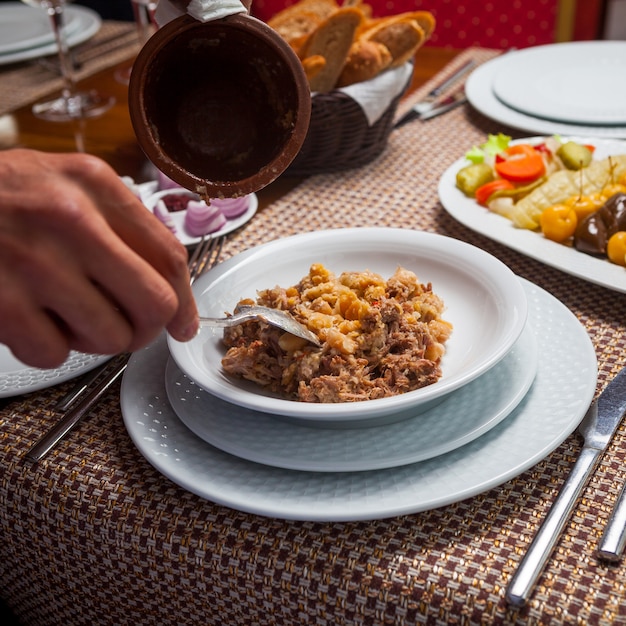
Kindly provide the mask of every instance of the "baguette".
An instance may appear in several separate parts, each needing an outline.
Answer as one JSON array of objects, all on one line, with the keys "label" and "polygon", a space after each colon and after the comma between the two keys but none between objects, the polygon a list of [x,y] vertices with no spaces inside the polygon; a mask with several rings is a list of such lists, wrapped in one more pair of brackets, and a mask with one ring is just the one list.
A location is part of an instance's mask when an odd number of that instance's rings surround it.
[{"label": "baguette", "polygon": [[409,60],[426,40],[425,32],[416,21],[409,17],[403,16],[395,16],[381,20],[374,26],[361,33],[359,39],[380,43],[387,47],[392,57],[391,67],[398,67]]},{"label": "baguette", "polygon": [[358,40],[352,44],[345,63],[337,82],[337,87],[345,87],[360,82],[372,79],[384,70],[391,65],[393,58],[386,46],[374,41],[362,40]]},{"label": "baguette", "polygon": [[297,17],[303,13],[316,16],[319,21],[324,20],[340,8],[336,0],[300,0],[299,2],[283,9],[270,18],[267,23],[270,27],[275,28],[274,24],[283,22],[292,17]]},{"label": "baguette", "polygon": [[323,20],[313,12],[301,11],[283,15],[277,15],[267,24],[274,30],[288,43],[297,51],[299,43],[307,36],[316,29]]},{"label": "baguette", "polygon": [[324,66],[310,81],[310,88],[312,92],[326,93],[334,88],[345,63],[348,53],[353,42],[355,33],[363,19],[362,13],[356,8],[349,7],[337,10],[325,20],[311,33],[302,47],[300,56],[303,62],[309,57],[319,55],[325,58],[326,62]]},{"label": "baguette", "polygon": [[435,27],[435,20],[431,12],[418,10],[380,18],[372,18],[372,7],[363,0],[300,0],[276,14],[267,22],[291,47],[301,60],[312,92],[325,93],[333,89],[372,79],[387,69],[401,66],[412,58],[421,45],[430,38]]}]

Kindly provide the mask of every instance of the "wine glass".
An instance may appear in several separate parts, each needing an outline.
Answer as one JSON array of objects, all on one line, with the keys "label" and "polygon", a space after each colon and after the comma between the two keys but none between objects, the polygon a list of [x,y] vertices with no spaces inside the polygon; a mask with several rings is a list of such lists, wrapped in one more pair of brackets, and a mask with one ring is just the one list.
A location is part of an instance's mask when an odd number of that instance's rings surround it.
[{"label": "wine glass", "polygon": [[58,51],[59,63],[64,85],[60,96],[48,101],[40,102],[33,105],[32,110],[33,114],[40,118],[52,121],[66,121],[99,116],[113,106],[115,99],[111,96],[101,94],[94,90],[86,92],[77,90],[73,65],[69,53],[69,48],[65,33],[65,16],[64,11],[67,0],[21,0],[27,5],[44,8],[50,18]]},{"label": "wine glass", "polygon": [[[139,43],[142,47],[156,30],[157,26],[155,16],[158,0],[131,0],[131,2]],[[115,77],[118,81],[124,84],[128,84],[130,80],[130,75],[132,71],[132,62],[131,64],[116,71]]]}]

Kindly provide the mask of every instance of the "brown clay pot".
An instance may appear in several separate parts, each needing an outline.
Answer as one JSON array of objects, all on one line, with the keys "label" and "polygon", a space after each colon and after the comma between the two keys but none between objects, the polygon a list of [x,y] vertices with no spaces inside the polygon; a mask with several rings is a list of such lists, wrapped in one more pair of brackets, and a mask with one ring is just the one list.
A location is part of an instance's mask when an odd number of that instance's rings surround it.
[{"label": "brown clay pot", "polygon": [[262,22],[246,14],[239,14],[202,24],[185,14],[160,28],[141,50],[134,64],[129,87],[129,104],[132,123],[139,142],[146,155],[162,172],[181,185],[205,197],[236,197],[259,190],[277,178],[296,156],[307,134],[311,107],[310,90],[299,59],[279,35]]}]

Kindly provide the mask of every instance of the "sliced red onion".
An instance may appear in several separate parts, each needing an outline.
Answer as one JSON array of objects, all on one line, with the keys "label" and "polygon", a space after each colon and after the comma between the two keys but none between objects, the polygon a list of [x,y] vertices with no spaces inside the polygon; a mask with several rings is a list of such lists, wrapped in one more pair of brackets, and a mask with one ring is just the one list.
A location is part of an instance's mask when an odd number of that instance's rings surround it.
[{"label": "sliced red onion", "polygon": [[211,205],[218,207],[228,219],[232,219],[241,215],[246,212],[250,204],[250,196],[244,196],[237,198],[211,199]]},{"label": "sliced red onion", "polygon": [[202,201],[192,201],[188,202],[184,223],[185,229],[190,236],[200,236],[218,231],[226,224],[227,220],[225,216],[219,208],[212,205],[208,205]]}]

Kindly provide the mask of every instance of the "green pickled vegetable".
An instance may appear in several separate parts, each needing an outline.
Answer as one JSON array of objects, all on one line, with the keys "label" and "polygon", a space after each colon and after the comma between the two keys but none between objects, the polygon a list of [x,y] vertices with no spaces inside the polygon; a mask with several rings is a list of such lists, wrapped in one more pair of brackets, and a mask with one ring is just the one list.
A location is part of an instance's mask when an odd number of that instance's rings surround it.
[{"label": "green pickled vegetable", "polygon": [[474,197],[476,190],[481,186],[493,180],[494,176],[492,168],[488,165],[484,163],[474,163],[463,168],[457,173],[456,180],[457,187],[468,197]]},{"label": "green pickled vegetable", "polygon": [[566,168],[570,170],[579,170],[589,165],[592,160],[592,152],[585,146],[572,141],[568,141],[557,150],[557,155],[561,160]]}]

